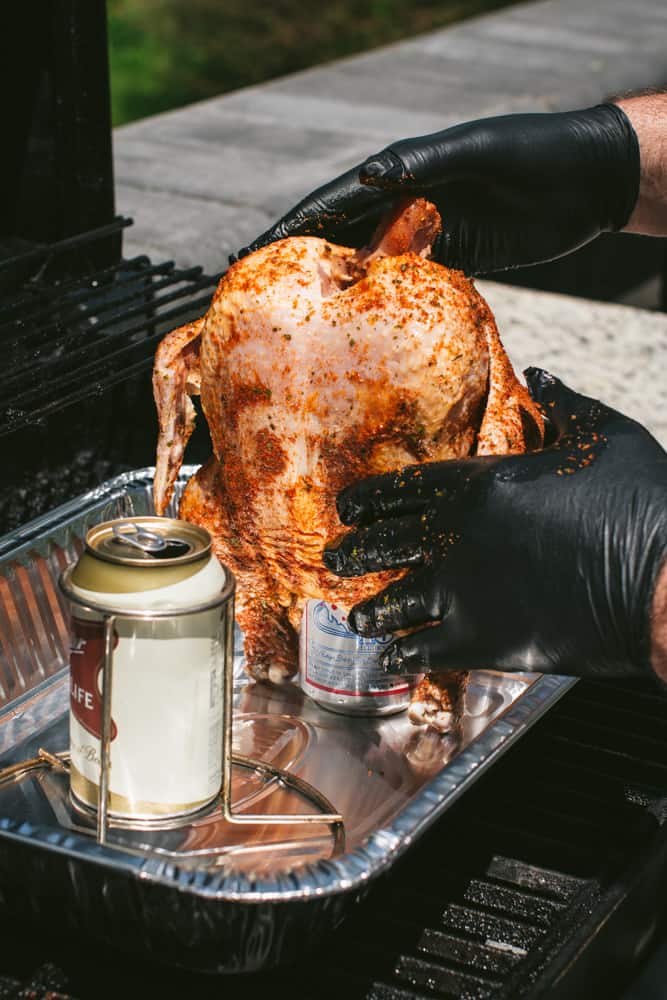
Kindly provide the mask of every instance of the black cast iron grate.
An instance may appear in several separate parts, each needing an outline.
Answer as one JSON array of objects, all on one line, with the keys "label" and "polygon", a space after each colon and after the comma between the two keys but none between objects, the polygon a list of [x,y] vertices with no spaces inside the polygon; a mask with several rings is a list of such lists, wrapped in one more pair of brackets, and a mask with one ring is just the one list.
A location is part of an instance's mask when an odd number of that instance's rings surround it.
[{"label": "black cast iron grate", "polygon": [[140,997],[248,1000],[341,1000],[504,1000],[603,996],[608,1000],[620,995],[629,968],[647,945],[667,896],[667,697],[652,688],[582,681],[421,840],[398,867],[375,888],[342,928],[296,968],[221,980],[155,968],[149,961],[96,952],[93,943],[62,941],[55,930],[49,940],[21,947],[21,928],[4,931],[11,956],[0,961],[0,997],[35,996],[35,1000],[58,999],[62,992],[82,1000]]},{"label": "black cast iron grate", "polygon": [[0,496],[0,534],[92,487],[115,473],[153,463],[156,434],[156,422],[149,374],[155,349],[164,333],[202,314],[208,305],[218,277],[206,276],[200,267],[177,268],[172,260],[154,264],[144,255],[96,269],[89,264],[90,249],[131,223],[118,218],[115,223],[47,247],[33,247],[0,261],[0,347],[5,361],[5,372],[0,389],[0,454],[2,461]]}]

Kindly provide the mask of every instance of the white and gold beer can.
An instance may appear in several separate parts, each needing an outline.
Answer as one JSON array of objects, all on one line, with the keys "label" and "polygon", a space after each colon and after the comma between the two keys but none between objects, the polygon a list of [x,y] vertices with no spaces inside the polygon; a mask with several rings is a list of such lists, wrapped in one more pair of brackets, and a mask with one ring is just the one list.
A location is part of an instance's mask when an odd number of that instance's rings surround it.
[{"label": "white and gold beer can", "polygon": [[[222,779],[223,677],[229,650],[225,640],[226,616],[233,615],[233,577],[211,552],[211,538],[204,529],[176,519],[145,516],[105,522],[88,531],[83,552],[75,567],[67,573],[65,592],[70,598],[71,612],[70,701],[70,789],[74,804],[96,810],[99,805],[105,644],[104,619],[113,614],[113,659],[108,796],[108,816],[128,820],[161,820],[195,813],[217,797]],[[158,613],[155,618],[137,619],[136,613]]]}]

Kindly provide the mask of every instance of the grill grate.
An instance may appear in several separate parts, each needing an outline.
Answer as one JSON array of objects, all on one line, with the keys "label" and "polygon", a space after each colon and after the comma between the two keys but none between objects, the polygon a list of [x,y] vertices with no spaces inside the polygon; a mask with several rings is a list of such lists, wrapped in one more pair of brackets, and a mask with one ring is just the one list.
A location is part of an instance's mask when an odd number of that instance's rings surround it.
[{"label": "grill grate", "polygon": [[[91,248],[131,223],[119,218],[115,223],[47,247],[31,247],[25,252],[0,261],[0,289],[9,286],[8,276],[21,276],[0,299],[0,345],[9,369],[0,388],[0,442],[4,464],[0,497],[0,534],[93,486],[113,474],[152,463],[157,432],[150,381],[152,359],[159,340],[169,330],[199,316],[207,308],[218,277],[205,275],[200,267],[178,269],[172,260],[153,265],[145,255],[97,269],[89,264],[96,257]],[[189,454],[203,459],[208,451],[204,427]]]},{"label": "grill grate", "polygon": [[[103,953],[97,960],[93,944],[53,939],[28,952],[17,947],[6,974],[26,977],[40,960],[49,974],[52,989],[73,993],[79,1000],[109,1000],[128,995],[128,984],[142,983],[137,995],[212,1000],[223,992],[232,999],[255,1000],[268,995],[278,1000],[454,1000],[514,1000],[518,997],[590,997],[590,982],[609,1000],[617,996],[629,963],[648,942],[660,904],[664,907],[667,864],[667,837],[661,825],[667,788],[666,696],[648,689],[582,681],[517,746],[508,752],[374,889],[341,929],[295,969],[220,980],[153,968],[148,961]],[[650,885],[626,923],[618,924],[642,880]],[[575,981],[578,974],[588,986],[580,989]],[[613,728],[620,719],[623,724],[622,736]],[[564,959],[574,948],[577,961]]]}]

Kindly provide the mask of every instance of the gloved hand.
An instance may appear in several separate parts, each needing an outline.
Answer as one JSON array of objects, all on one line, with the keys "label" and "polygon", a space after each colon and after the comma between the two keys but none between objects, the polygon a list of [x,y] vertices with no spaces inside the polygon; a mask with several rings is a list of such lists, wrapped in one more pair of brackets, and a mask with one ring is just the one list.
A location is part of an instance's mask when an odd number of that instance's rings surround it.
[{"label": "gloved hand", "polygon": [[243,255],[277,239],[294,235],[315,235],[356,246],[367,242],[381,214],[387,210],[398,195],[423,195],[437,205],[443,220],[443,234],[432,255],[440,262],[472,274],[490,272],[554,259],[573,251],[605,231],[618,230],[627,223],[638,197],[640,161],[637,137],[624,112],[617,105],[607,104],[570,113],[516,114],[464,123],[430,135],[399,141],[311,193],[239,255]]},{"label": "gloved hand", "polygon": [[667,556],[667,454],[642,426],[593,399],[578,395],[545,371],[533,368],[525,372],[529,389],[549,417],[558,438],[542,451],[507,457],[481,457],[413,466],[398,473],[369,478],[342,491],[337,500],[341,522],[358,527],[323,556],[328,569],[344,577],[391,568],[410,567],[408,575],[350,611],[349,624],[360,635],[373,636],[398,630],[420,629],[394,641],[383,655],[383,667],[393,673],[490,668],[504,671],[531,670],[586,676],[650,674],[650,608],[657,572]]}]

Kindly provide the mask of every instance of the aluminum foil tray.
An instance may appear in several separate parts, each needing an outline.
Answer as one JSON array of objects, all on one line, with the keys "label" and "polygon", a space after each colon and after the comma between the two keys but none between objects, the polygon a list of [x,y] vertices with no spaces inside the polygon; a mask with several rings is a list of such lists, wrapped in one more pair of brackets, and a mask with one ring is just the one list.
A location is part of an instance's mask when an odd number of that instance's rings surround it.
[{"label": "aluminum foil tray", "polygon": [[[303,949],[333,928],[374,878],[387,870],[481,773],[538,719],[574,683],[568,678],[530,674],[504,675],[481,671],[471,674],[460,731],[444,737],[411,726],[404,713],[381,720],[331,714],[308,700],[294,683],[275,690],[250,682],[243,672],[240,632],[236,643],[234,744],[238,753],[288,770],[320,791],[345,818],[344,849],[326,826],[228,826],[216,809],[174,830],[112,830],[107,846],[97,844],[91,825],[71,808],[66,773],[41,767],[0,785],[0,906],[37,924],[56,920],[64,929],[178,965],[217,972],[251,970],[296,959]],[[88,527],[112,517],[152,513],[152,468],[118,477],[0,540],[0,769],[35,756],[41,747],[54,754],[68,748],[68,638],[65,611],[55,584],[61,569],[78,556]],[[264,772],[237,771],[233,785],[235,809],[271,813],[302,812],[308,807],[298,793]],[[176,497],[195,468],[183,468]]]}]

